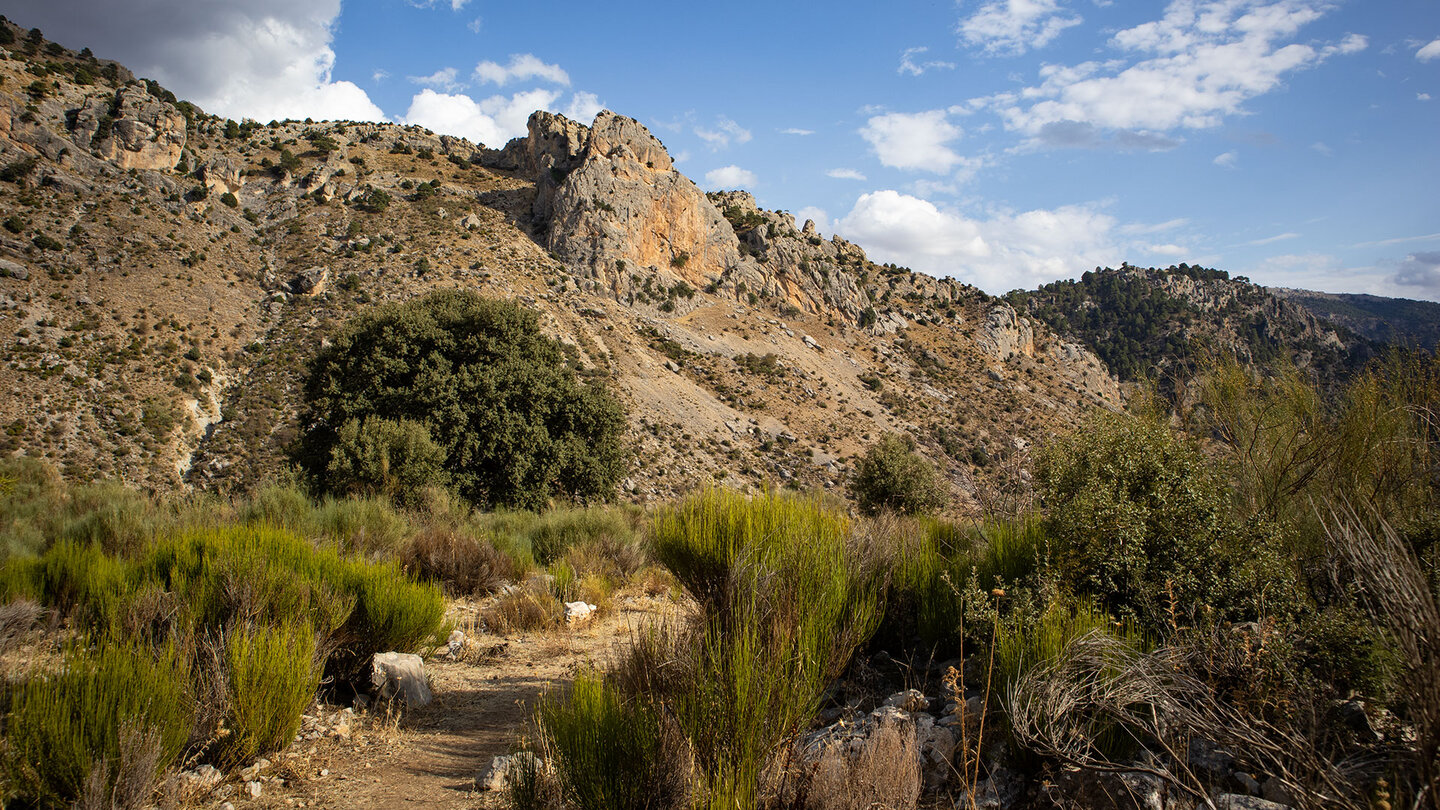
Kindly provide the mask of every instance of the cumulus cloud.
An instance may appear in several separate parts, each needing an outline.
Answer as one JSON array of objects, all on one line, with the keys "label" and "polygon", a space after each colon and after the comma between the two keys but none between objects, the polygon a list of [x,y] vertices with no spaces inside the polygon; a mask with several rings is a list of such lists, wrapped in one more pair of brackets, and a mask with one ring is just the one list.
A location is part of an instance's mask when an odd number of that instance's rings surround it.
[{"label": "cumulus cloud", "polygon": [[865,175],[856,169],[846,168],[836,168],[825,171],[826,176],[835,179],[845,179],[862,181],[866,179]]},{"label": "cumulus cloud", "polygon": [[439,133],[459,136],[493,148],[501,147],[512,138],[525,135],[528,116],[537,109],[551,110],[560,96],[558,92],[545,89],[536,89],[507,96],[497,95],[476,101],[468,95],[440,93],[430,88],[414,96],[402,122],[408,124],[418,124]]},{"label": "cumulus cloud", "polygon": [[736,165],[731,165],[708,171],[704,177],[707,190],[715,190],[749,188],[756,186],[757,178],[755,174]]},{"label": "cumulus cloud", "polygon": [[963,158],[946,145],[963,135],[961,128],[950,123],[945,110],[932,110],[918,113],[891,113],[871,117],[859,133],[868,142],[883,165],[894,168],[945,173],[963,162]]},{"label": "cumulus cloud", "polygon": [[1416,58],[1422,62],[1428,62],[1440,57],[1440,37],[1419,48],[1416,54]]},{"label": "cumulus cloud", "polygon": [[717,119],[716,125],[712,128],[697,126],[693,129],[694,133],[708,144],[712,150],[716,150],[727,147],[733,142],[739,144],[746,143],[752,139],[752,133],[727,117],[722,116]]},{"label": "cumulus cloud", "polygon": [[877,261],[891,261],[936,275],[952,276],[998,294],[1017,288],[1028,288],[1060,278],[1075,276],[1098,265],[1116,265],[1124,256],[1115,218],[1088,206],[1066,206],[1050,210],[995,213],[982,220],[939,207],[929,201],[889,189],[861,195],[850,212],[836,223],[837,232],[863,246]]},{"label": "cumulus cloud", "polygon": [[384,120],[384,115],[363,90],[351,82],[331,80],[335,54],[331,47],[333,26],[340,11],[340,0],[315,0],[299,4],[288,0],[249,0],[244,3],[204,3],[191,0],[151,0],[137,4],[92,0],[82,3],[26,3],[23,25],[41,27],[50,38],[75,48],[89,47],[99,56],[118,60],[142,75],[154,78],[180,96],[215,114],[233,118],[248,117],[263,121],[278,118]]},{"label": "cumulus cloud", "polygon": [[581,91],[574,94],[570,103],[565,109],[564,114],[571,119],[584,123],[590,122],[604,109],[604,105],[595,94]]},{"label": "cumulus cloud", "polygon": [[1216,156],[1212,161],[1214,165],[1227,169],[1234,168],[1238,162],[1238,152],[1231,150]]},{"label": "cumulus cloud", "polygon": [[1412,253],[1400,262],[1393,279],[1397,284],[1407,287],[1418,287],[1427,290],[1431,298],[1440,292],[1440,251]]},{"label": "cumulus cloud", "polygon": [[1353,34],[1329,45],[1293,42],[1300,28],[1320,18],[1332,6],[1325,0],[1173,0],[1160,19],[1117,32],[1108,44],[1121,54],[1116,58],[1073,65],[1047,64],[1039,72],[1040,84],[986,99],[984,104],[998,110],[1007,128],[1040,139],[1058,125],[1074,122],[1103,130],[1143,134],[1215,127],[1230,115],[1242,113],[1245,101],[1276,89],[1286,74],[1319,64],[1332,57],[1356,53],[1369,46],[1366,37]]},{"label": "cumulus cloud", "polygon": [[934,60],[930,61],[917,61],[916,57],[928,51],[928,47],[913,47],[905,50],[901,56],[901,61],[896,73],[919,76],[932,69],[953,69],[957,66],[951,62]]},{"label": "cumulus cloud", "polygon": [[547,64],[532,54],[511,54],[508,64],[503,66],[493,61],[483,61],[477,65],[473,72],[474,81],[481,83],[492,83],[501,86],[514,81],[541,80],[565,86],[570,84],[569,75],[557,64]]},{"label": "cumulus cloud", "polygon": [[957,29],[963,42],[990,55],[1020,55],[1031,49],[1044,48],[1066,29],[1082,23],[1080,17],[1066,11],[1057,0],[998,0],[984,5],[974,14],[961,21]]},{"label": "cumulus cloud", "polygon": [[413,83],[449,92],[462,88],[465,85],[457,80],[458,72],[455,67],[447,67],[427,76],[412,76],[406,77]]}]

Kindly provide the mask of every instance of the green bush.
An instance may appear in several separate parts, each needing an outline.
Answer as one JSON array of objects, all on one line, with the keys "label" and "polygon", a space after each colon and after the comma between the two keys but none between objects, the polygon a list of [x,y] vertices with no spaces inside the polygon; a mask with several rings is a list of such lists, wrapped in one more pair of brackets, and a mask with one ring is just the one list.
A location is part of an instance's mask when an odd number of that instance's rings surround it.
[{"label": "green bush", "polygon": [[225,667],[229,698],[226,726],[231,733],[223,739],[222,760],[229,766],[239,766],[259,756],[280,750],[289,744],[299,729],[302,714],[314,698],[321,672],[317,659],[315,631],[306,622],[285,623],[272,627],[240,626],[231,632],[225,642]]},{"label": "green bush", "polygon": [[335,489],[328,470],[346,423],[376,416],[422,423],[444,454],[443,466],[460,495],[479,505],[539,508],[555,497],[586,499],[611,497],[624,465],[622,438],[626,417],[616,400],[601,387],[580,384],[556,341],[541,334],[536,314],[509,302],[484,299],[465,291],[447,289],[410,302],[383,306],[354,318],[314,362],[307,387],[309,411],[299,459],[327,489]]},{"label": "green bush", "polygon": [[581,674],[563,695],[546,695],[535,712],[563,798],[574,807],[618,810],[679,807],[684,804],[682,770],[673,767],[675,760],[683,756],[683,742],[666,737],[659,712],[645,699],[629,699],[615,686],[596,674]]},{"label": "green bush", "polygon": [[[143,784],[131,785],[145,801],[158,776],[176,761],[191,729],[188,666],[173,646],[157,651],[122,643],[81,638],[69,649],[59,673],[33,678],[17,688],[5,731],[7,769],[11,783],[19,796],[45,806],[67,806],[81,798],[88,778],[97,766],[103,769],[109,793],[123,775]],[[134,769],[149,772],[126,774],[125,760],[138,756],[142,759]],[[129,750],[122,750],[122,737]]]},{"label": "green bush", "polygon": [[368,416],[362,419],[351,419],[339,427],[325,473],[328,488],[339,493],[368,496],[381,495],[399,503],[414,503],[429,486],[443,486],[447,479],[444,468],[445,452],[432,438],[424,424],[406,419],[394,420],[376,416]]},{"label": "green bush", "polygon": [[[1160,420],[1105,413],[1093,417],[1082,429],[1044,448],[1037,459],[1037,477],[1047,513],[1044,527],[1052,542],[1051,553],[1060,580],[1100,599],[1108,609],[1139,620],[1146,631],[1163,632],[1189,620],[1188,612],[1204,604],[1227,616],[1244,614],[1248,581],[1236,561],[1243,558],[1264,561],[1264,543],[1246,534],[1228,518],[1225,485],[1194,444],[1176,435]],[[1284,579],[1283,570],[1269,569],[1269,573]]]},{"label": "green bush", "polygon": [[864,457],[858,461],[849,487],[861,510],[870,515],[884,510],[890,510],[904,514],[922,514],[936,511],[948,503],[948,495],[932,464],[915,452],[916,444],[912,437],[902,434],[888,434],[869,449]]}]

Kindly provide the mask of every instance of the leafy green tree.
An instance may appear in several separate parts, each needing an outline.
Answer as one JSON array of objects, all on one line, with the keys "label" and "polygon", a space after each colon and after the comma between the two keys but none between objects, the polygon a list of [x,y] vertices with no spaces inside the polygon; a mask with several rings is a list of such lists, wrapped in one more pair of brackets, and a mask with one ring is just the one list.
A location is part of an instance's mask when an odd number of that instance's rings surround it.
[{"label": "leafy green tree", "polygon": [[354,317],[314,361],[307,387],[308,424],[299,448],[300,460],[323,486],[334,489],[329,469],[346,423],[376,416],[422,424],[445,457],[442,466],[458,493],[478,505],[539,508],[552,498],[609,499],[625,466],[626,453],[622,438],[626,420],[622,407],[602,386],[580,383],[557,342],[540,333],[536,314],[513,303],[482,298],[470,292],[446,289],[406,303],[385,305]]},{"label": "leafy green tree", "polygon": [[904,514],[920,514],[932,512],[948,503],[948,495],[933,465],[917,453],[914,438],[903,434],[888,434],[871,447],[857,464],[850,488],[861,509],[870,515],[889,509]]}]

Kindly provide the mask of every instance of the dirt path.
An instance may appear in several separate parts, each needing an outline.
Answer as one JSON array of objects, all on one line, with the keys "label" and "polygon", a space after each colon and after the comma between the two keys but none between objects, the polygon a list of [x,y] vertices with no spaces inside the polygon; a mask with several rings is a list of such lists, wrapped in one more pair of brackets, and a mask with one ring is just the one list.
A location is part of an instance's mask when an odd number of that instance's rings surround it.
[{"label": "dirt path", "polygon": [[[395,717],[328,706],[312,708],[300,741],[275,759],[261,780],[262,796],[251,800],[241,781],[229,799],[236,807],[399,808],[470,808],[498,806],[498,796],[476,790],[476,777],[486,772],[494,755],[507,754],[525,731],[535,699],[550,685],[564,683],[586,665],[604,663],[634,630],[674,612],[675,604],[663,597],[627,596],[617,598],[611,611],[594,622],[549,633],[500,637],[477,632],[471,635],[459,661],[446,660],[443,651],[425,661],[435,698],[431,705]],[[457,604],[451,614],[463,630],[473,623],[475,605]]]}]

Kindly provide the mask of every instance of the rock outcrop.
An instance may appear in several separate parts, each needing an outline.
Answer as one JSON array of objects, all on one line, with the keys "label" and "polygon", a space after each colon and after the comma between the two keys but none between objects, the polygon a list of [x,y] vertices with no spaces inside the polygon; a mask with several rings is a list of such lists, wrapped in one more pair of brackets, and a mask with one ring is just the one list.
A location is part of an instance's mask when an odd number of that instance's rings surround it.
[{"label": "rock outcrop", "polygon": [[567,173],[550,202],[548,247],[568,266],[592,279],[597,286],[619,296],[642,286],[670,288],[681,282],[701,288],[721,279],[741,263],[739,243],[727,222],[693,182],[675,170],[663,146],[638,121],[605,110],[595,120],[578,166]]},{"label": "rock outcrop", "polygon": [[186,142],[186,119],[176,107],[149,94],[143,85],[133,84],[118,89],[111,101],[93,97],[77,112],[72,138],[78,145],[91,147],[97,155],[123,169],[156,170],[173,168],[178,162]]}]

